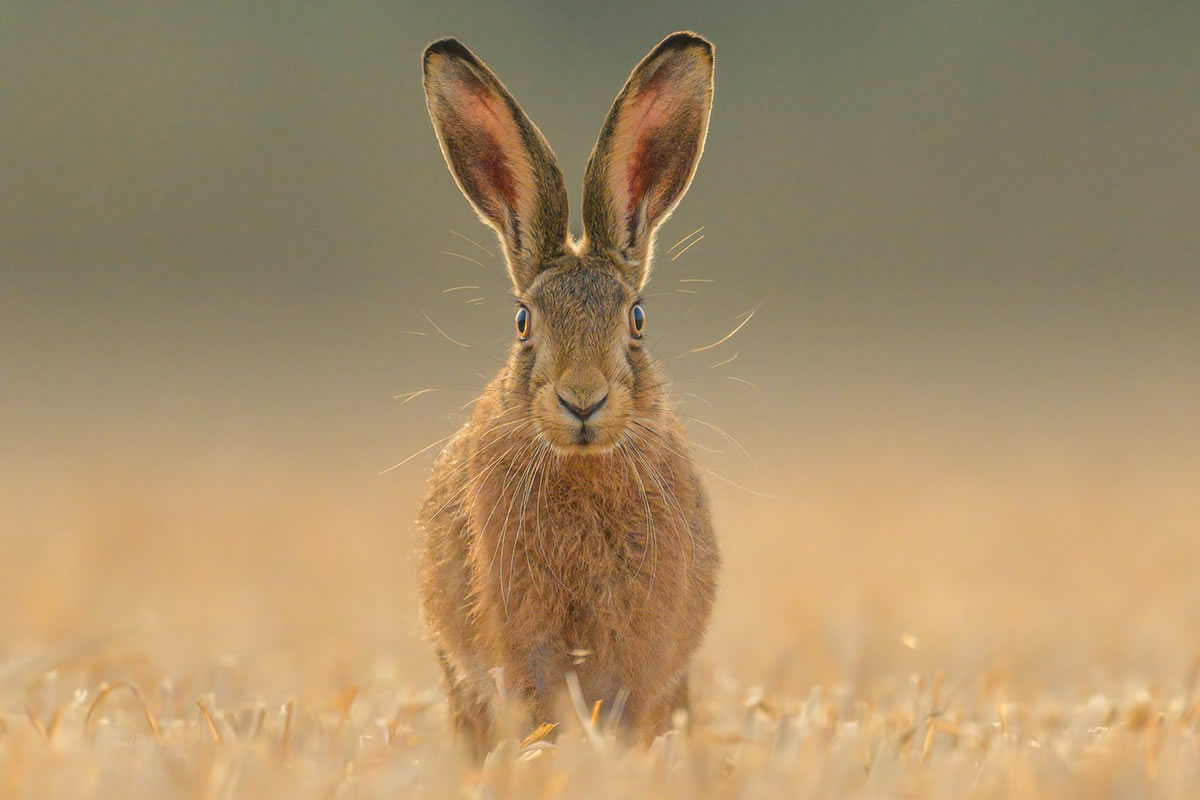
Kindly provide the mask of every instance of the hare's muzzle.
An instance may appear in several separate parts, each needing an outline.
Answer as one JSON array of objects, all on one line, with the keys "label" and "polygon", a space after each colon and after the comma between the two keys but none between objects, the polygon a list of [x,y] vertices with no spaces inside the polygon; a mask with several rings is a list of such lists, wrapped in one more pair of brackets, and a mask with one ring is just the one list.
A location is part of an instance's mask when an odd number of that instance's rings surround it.
[{"label": "hare's muzzle", "polygon": [[626,392],[621,385],[612,383],[599,368],[576,368],[566,371],[553,383],[544,387],[536,404],[541,432],[553,444],[565,450],[591,451],[609,447],[618,439],[624,427],[629,404]]},{"label": "hare's muzzle", "polygon": [[587,423],[607,404],[610,392],[610,385],[602,370],[590,366],[574,365],[563,372],[556,383],[555,390],[559,407],[572,418],[571,422]]},{"label": "hare's muzzle", "polygon": [[557,398],[560,406],[582,423],[587,421],[604,406],[607,401],[609,392],[607,387],[596,391],[579,392],[557,388]]}]

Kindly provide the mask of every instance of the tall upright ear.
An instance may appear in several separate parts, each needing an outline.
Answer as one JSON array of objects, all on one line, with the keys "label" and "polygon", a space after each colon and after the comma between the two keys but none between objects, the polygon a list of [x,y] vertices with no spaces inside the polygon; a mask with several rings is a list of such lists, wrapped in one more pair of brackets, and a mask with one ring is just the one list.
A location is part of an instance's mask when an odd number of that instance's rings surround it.
[{"label": "tall upright ear", "polygon": [[493,73],[461,43],[449,37],[429,45],[423,56],[424,85],[429,113],[444,156],[454,178],[483,221],[498,232],[504,247],[510,276],[519,291],[528,287],[546,260],[564,252],[568,238],[568,205],[562,174],[555,157],[544,137]]},{"label": "tall upright ear", "polygon": [[612,106],[587,165],[584,181],[583,220],[589,249],[609,252],[625,265],[632,285],[641,287],[649,275],[654,229],[669,216],[686,191],[701,157],[712,105],[714,60],[712,43],[695,34],[680,31],[667,37],[649,53],[635,69]]}]

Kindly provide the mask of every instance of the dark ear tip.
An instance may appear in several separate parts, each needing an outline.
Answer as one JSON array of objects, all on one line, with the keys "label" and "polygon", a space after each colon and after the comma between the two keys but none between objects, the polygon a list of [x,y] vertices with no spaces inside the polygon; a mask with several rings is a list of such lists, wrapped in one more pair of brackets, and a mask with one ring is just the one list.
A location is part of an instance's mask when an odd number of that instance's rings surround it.
[{"label": "dark ear tip", "polygon": [[713,57],[714,48],[711,42],[701,35],[688,31],[679,31],[667,36],[655,49],[655,54],[660,54],[669,51],[680,51],[694,48],[703,52],[710,61]]},{"label": "dark ear tip", "polygon": [[425,49],[422,60],[423,66],[427,68],[432,58],[439,55],[449,56],[461,59],[477,65],[478,60],[469,49],[454,37],[447,37],[429,44]]}]

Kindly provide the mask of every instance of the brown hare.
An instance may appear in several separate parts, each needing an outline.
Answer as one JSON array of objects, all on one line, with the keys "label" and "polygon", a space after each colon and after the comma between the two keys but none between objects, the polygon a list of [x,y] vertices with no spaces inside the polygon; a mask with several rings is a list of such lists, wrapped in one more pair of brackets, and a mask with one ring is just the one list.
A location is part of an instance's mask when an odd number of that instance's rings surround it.
[{"label": "brown hare", "polygon": [[620,730],[644,742],[669,727],[672,709],[686,708],[688,660],[702,638],[714,597],[719,560],[706,494],[658,367],[643,346],[648,320],[639,295],[649,275],[656,228],[668,217],[689,186],[704,146],[713,93],[713,47],[700,36],[682,31],[666,38],[637,66],[609,112],[585,170],[582,241],[569,236],[567,196],[559,166],[546,140],[494,74],[460,42],[446,38],[427,47],[422,60],[429,113],[449,169],[477,213],[500,237],[518,303],[512,352],[436,462],[422,513],[422,609],[441,664],[454,722],[478,758],[496,742],[498,692],[523,702],[532,725],[553,719],[572,671],[588,705],[622,706]]}]

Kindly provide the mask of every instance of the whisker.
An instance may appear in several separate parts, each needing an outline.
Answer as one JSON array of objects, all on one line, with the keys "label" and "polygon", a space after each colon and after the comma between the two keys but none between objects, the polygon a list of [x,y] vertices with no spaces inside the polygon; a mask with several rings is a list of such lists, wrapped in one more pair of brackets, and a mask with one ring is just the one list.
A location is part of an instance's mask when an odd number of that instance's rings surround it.
[{"label": "whisker", "polygon": [[479,261],[476,259],[456,252],[448,251],[437,251],[441,254],[458,258],[476,265],[491,272],[495,271],[492,267]]},{"label": "whisker", "polygon": [[[433,520],[453,502],[463,497],[477,484],[475,493],[468,504],[464,504],[468,507],[473,505],[482,489],[487,478],[495,469],[501,461],[523,443],[519,441],[496,457],[473,478],[465,483],[458,489],[430,516],[428,520]],[[450,474],[446,476],[443,480],[455,477],[463,471],[468,471],[472,465],[468,459]],[[509,433],[510,438],[522,429],[518,427]]]},{"label": "whisker", "polygon": [[671,261],[673,262],[677,260],[695,245],[704,239],[706,235],[700,235],[694,240],[672,257]]},{"label": "whisker", "polygon": [[688,234],[681,239],[669,248],[667,252],[669,253],[673,251],[685,242],[687,241],[697,234],[705,230],[705,226],[702,226]]},{"label": "whisker", "polygon": [[480,434],[479,440],[481,445],[487,443],[491,438],[495,438],[495,434],[501,430],[533,421],[528,418],[518,418],[520,419],[511,420],[504,422],[497,421]]},{"label": "whisker", "polygon": [[558,575],[553,566],[553,561],[547,554],[541,528],[541,510],[546,481],[549,471],[549,464],[542,472],[538,492],[535,511],[535,532],[540,553],[542,554],[543,560],[551,575],[560,586],[570,594],[575,594]]},{"label": "whisker", "polygon": [[[617,449],[621,453],[626,469],[623,475],[622,484],[626,481],[631,471],[637,483],[642,496],[646,520],[646,548],[643,553],[635,576],[640,575],[654,540],[654,525],[653,515],[645,489],[636,465],[633,461],[628,450],[623,442],[618,442]],[[651,572],[653,576],[654,568],[652,563]]]},{"label": "whisker", "polygon": [[480,286],[476,285],[462,285],[448,288],[441,291],[444,294],[462,290],[472,289],[477,290],[481,288]]},{"label": "whisker", "polygon": [[699,423],[722,436],[727,441],[739,450],[747,459],[753,467],[756,473],[761,477],[762,473],[756,462],[745,447],[734,437],[718,425],[693,415],[681,414],[681,416]]},{"label": "whisker", "polygon": [[[637,452],[636,456],[640,459],[658,488],[663,500],[667,502],[669,510],[673,510],[677,521],[688,532],[691,546],[690,556],[693,560],[695,556],[695,534],[687,520],[678,499],[678,495],[674,488],[674,480],[670,481],[671,489],[666,488],[668,483],[662,473],[643,455]],[[679,537],[679,530],[673,530],[677,542]]]},{"label": "whisker", "polygon": [[[659,441],[650,443],[657,447],[661,447],[676,456],[687,461],[687,456],[672,446],[664,433],[659,429],[651,426],[644,422],[634,420],[633,425],[645,431]],[[629,431],[631,435],[637,436],[637,431]]]},{"label": "whisker", "polygon": [[[525,492],[518,511],[519,516],[518,529],[514,537],[509,572],[509,581],[508,592],[505,596],[504,604],[507,612],[510,597],[514,581],[514,574],[517,543],[521,542],[525,551],[527,565],[531,577],[535,576],[529,557],[527,538],[522,536],[525,526],[525,516],[532,486],[544,452],[545,444],[539,443],[530,460],[530,465],[526,470],[527,480],[521,480],[525,485]],[[521,484],[518,484],[516,495],[521,495]]]},{"label": "whisker", "polygon": [[438,391],[436,388],[426,388],[420,390],[394,395],[392,399],[397,399],[402,400],[401,406],[405,405],[415,398],[425,394]]},{"label": "whisker", "polygon": [[714,348],[722,344],[730,339],[744,327],[754,316],[758,309],[757,307],[750,311],[740,323],[731,331],[723,337],[714,343],[687,351],[687,353],[697,353],[706,351]]},{"label": "whisker", "polygon": [[741,383],[756,389],[759,387],[755,384],[750,381],[740,377],[734,376],[726,376],[729,380]]},{"label": "whisker", "polygon": [[422,448],[394,465],[383,470],[376,475],[381,476],[398,468],[431,449],[453,438],[457,435],[457,431]]},{"label": "whisker", "polygon": [[706,473],[740,490],[759,497],[773,499],[778,499],[778,496],[749,488],[733,481],[708,468],[705,468]]},{"label": "whisker", "polygon": [[714,364],[709,367],[711,369],[715,369],[728,364],[734,361],[738,357],[738,353],[735,351],[734,355],[729,358]]},{"label": "whisker", "polygon": [[404,334],[422,336],[426,336],[430,335],[426,332],[413,330],[400,330],[399,333]]},{"label": "whisker", "polygon": [[457,340],[451,337],[434,322],[424,310],[420,310],[420,312],[424,317],[434,328],[440,334],[449,341],[454,344],[464,348],[470,348],[471,345]]},{"label": "whisker", "polygon": [[678,283],[714,283],[716,279],[690,278],[678,279]]},{"label": "whisker", "polygon": [[715,406],[709,401],[703,397],[697,394],[690,392],[681,392],[680,395],[688,397],[698,400],[706,405],[710,408],[715,410]]},{"label": "whisker", "polygon": [[[535,582],[538,591],[540,592],[542,584],[541,576],[534,569],[530,558],[528,542],[528,536],[523,536],[526,521],[529,502],[532,496],[532,489],[540,473],[548,445],[542,441],[535,450],[532,459],[532,464],[524,498],[519,512],[520,516],[520,526],[518,534],[525,556],[528,573]],[[514,551],[510,567],[510,592],[513,581],[511,572],[515,558],[515,540],[514,542]]]},{"label": "whisker", "polygon": [[[631,458],[628,452],[622,445],[622,449],[635,477],[642,495],[647,519],[648,541],[648,550],[652,548],[650,576],[648,584],[646,597],[644,603],[648,602],[652,592],[656,571],[658,552],[656,534],[653,515],[646,490],[636,463]],[[641,570],[641,564],[639,564],[637,575]],[[643,564],[645,559],[645,553],[643,553]]]},{"label": "whisker", "polygon": [[451,234],[471,244],[489,256],[494,258],[494,254],[488,249],[471,238],[463,234],[452,229],[448,229]]},{"label": "whisker", "polygon": [[[535,446],[536,442],[532,440],[522,445],[515,455],[506,473],[496,501],[479,531],[486,531],[495,512],[510,484],[510,475],[524,457],[527,450]],[[489,574],[495,564],[496,558],[502,554],[505,540],[507,536],[507,522],[512,509],[512,503],[517,498],[515,494],[506,513],[504,521],[501,525],[496,547],[487,569]],[[503,565],[502,560],[499,566],[500,592],[504,593]],[[505,614],[508,615],[508,607],[505,603]],[[520,475],[523,482],[524,473]]]}]

